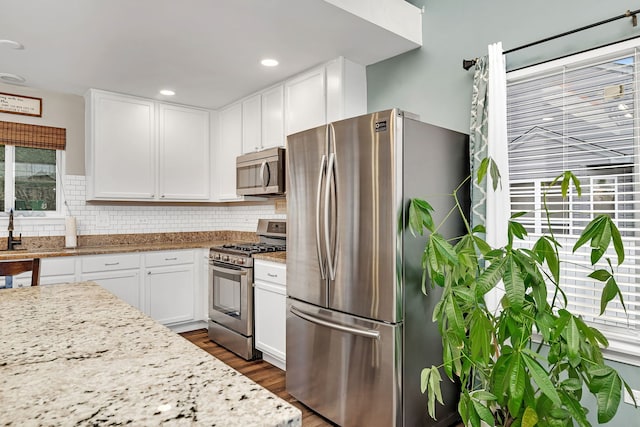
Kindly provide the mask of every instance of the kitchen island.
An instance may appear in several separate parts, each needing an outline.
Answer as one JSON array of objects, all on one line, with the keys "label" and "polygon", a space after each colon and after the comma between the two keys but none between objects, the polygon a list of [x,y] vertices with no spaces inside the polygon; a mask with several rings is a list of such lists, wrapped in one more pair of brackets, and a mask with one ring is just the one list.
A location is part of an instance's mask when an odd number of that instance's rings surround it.
[{"label": "kitchen island", "polygon": [[108,425],[125,424],[138,425],[301,426],[300,411],[124,302],[92,282],[75,283],[4,290],[0,290],[0,419],[0,425]]}]

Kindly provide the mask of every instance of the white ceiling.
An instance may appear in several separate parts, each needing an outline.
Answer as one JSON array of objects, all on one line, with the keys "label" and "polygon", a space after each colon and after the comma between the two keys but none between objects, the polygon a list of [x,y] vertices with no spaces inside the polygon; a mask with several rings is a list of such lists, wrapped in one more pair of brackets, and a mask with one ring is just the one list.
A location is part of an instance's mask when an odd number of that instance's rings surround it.
[{"label": "white ceiling", "polygon": [[[177,95],[169,98],[173,102],[215,109],[325,61],[342,55],[365,66],[418,47],[415,42],[407,39],[322,0],[0,0],[0,39],[14,40],[24,45],[24,51],[0,44],[0,73],[13,73],[27,78],[24,85],[52,91],[82,95],[89,87],[159,99],[169,99],[157,93],[162,88],[174,89]],[[266,57],[276,58],[281,62],[277,68],[265,68],[258,62]]]}]

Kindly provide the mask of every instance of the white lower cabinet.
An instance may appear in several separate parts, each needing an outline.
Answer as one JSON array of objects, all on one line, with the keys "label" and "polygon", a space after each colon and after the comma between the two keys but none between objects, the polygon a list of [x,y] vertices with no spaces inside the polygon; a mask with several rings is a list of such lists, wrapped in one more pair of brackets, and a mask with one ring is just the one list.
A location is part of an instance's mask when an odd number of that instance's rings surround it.
[{"label": "white lower cabinet", "polygon": [[77,257],[69,256],[71,257],[41,258],[40,273],[40,285],[45,285],[62,283],[77,282],[76,270],[77,271],[76,265],[78,261]]},{"label": "white lower cabinet", "polygon": [[258,350],[262,351],[264,360],[284,370],[286,366],[286,266],[284,264],[255,259],[254,268],[254,296],[255,322],[255,345]]},{"label": "white lower cabinet", "polygon": [[117,254],[82,256],[80,262],[80,281],[94,281],[121,299],[144,312],[160,323],[165,325],[177,332],[181,332],[206,327],[206,319],[202,309],[206,295],[206,277],[201,274],[200,262],[204,249],[185,249],[178,250]]},{"label": "white lower cabinet", "polygon": [[195,320],[196,306],[195,308],[196,288],[194,262],[194,253],[190,251],[171,251],[145,254],[145,265],[146,269],[145,278],[146,311],[153,319],[165,325],[186,322],[191,322]]},{"label": "white lower cabinet", "polygon": [[81,262],[81,280],[95,282],[129,304],[141,310],[144,308],[142,303],[143,299],[142,290],[140,284],[140,255],[136,253],[134,254],[117,254],[101,255],[83,256]]}]

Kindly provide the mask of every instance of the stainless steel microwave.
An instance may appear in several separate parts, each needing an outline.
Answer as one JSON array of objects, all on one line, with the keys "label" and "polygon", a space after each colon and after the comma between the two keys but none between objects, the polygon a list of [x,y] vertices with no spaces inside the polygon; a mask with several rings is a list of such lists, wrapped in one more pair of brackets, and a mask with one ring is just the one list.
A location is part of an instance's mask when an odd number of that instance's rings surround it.
[{"label": "stainless steel microwave", "polygon": [[236,162],[236,191],[238,195],[272,196],[285,194],[285,149],[280,147],[276,147],[256,152],[242,155],[237,157]]}]

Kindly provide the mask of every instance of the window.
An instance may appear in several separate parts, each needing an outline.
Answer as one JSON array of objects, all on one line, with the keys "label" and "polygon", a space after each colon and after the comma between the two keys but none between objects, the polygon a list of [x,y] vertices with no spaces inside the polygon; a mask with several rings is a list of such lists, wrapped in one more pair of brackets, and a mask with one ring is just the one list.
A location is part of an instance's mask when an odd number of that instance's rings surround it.
[{"label": "window", "polygon": [[63,165],[63,155],[66,144],[66,129],[12,122],[0,121],[0,209],[7,212],[12,208],[19,214],[27,216],[44,216],[59,214],[59,209],[62,203],[60,175],[58,171]]},{"label": "window", "polygon": [[[548,228],[542,203],[542,194],[550,181],[565,170],[570,170],[580,178],[582,189],[580,198],[574,191],[563,201],[558,188],[548,193],[547,204],[550,214],[549,222],[562,246],[562,257],[570,262],[565,265],[561,284],[569,300],[568,308],[603,331],[611,341],[613,347],[625,352],[635,349],[637,355],[640,348],[640,192],[640,142],[638,100],[640,50],[630,45],[637,41],[582,54],[507,75],[507,122],[511,203],[512,212],[529,211],[521,219],[530,234],[530,240],[522,244],[527,247]],[[588,279],[589,247],[573,254],[571,250],[584,226],[597,214],[606,213],[614,219],[621,232],[625,246],[625,263],[619,268],[617,277],[627,310],[626,315],[618,299],[614,300],[602,316],[598,316],[602,283]]]}]

